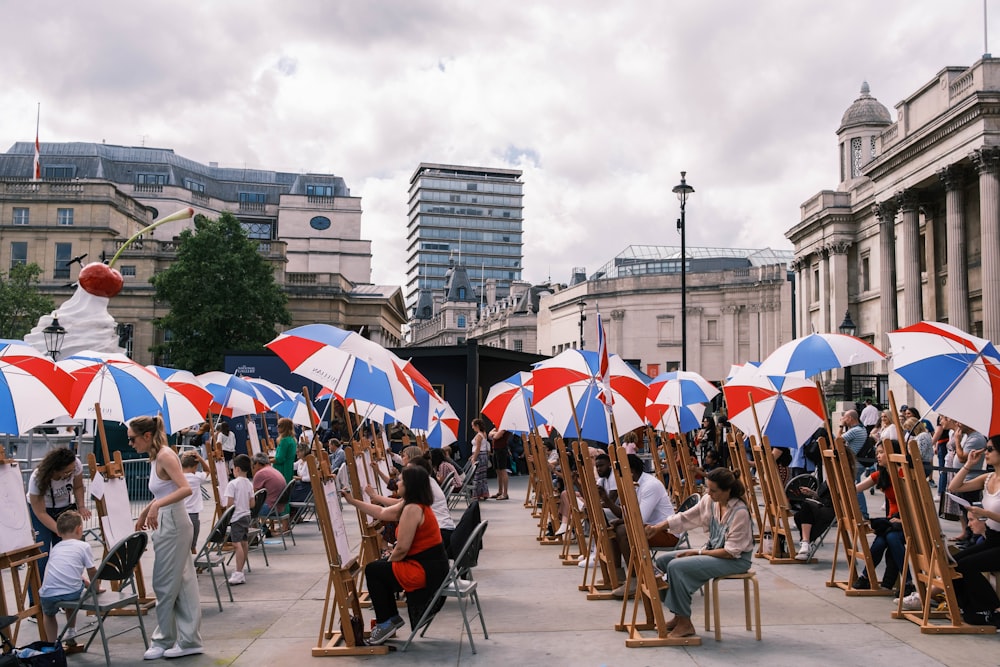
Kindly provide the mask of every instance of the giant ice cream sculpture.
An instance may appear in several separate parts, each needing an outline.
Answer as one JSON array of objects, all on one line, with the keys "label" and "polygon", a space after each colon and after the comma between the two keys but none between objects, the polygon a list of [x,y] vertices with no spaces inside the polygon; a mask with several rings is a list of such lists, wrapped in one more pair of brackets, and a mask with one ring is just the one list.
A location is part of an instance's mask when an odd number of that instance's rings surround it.
[{"label": "giant ice cream sculpture", "polygon": [[43,331],[56,317],[67,331],[59,358],[63,358],[85,350],[112,353],[125,353],[119,345],[115,321],[108,311],[108,301],[122,290],[123,278],[120,272],[112,267],[123,251],[141,235],[165,223],[193,217],[195,211],[189,207],[154,222],[136,233],[125,242],[108,263],[94,262],[82,267],[78,277],[78,286],[72,297],[60,306],[53,314],[42,316],[36,325],[24,340],[43,353],[47,353]]}]

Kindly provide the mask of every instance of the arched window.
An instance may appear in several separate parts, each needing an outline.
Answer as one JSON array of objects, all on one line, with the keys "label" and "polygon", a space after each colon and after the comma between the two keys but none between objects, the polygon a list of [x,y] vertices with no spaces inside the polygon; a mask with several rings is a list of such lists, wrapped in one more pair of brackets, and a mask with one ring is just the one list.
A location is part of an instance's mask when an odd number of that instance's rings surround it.
[{"label": "arched window", "polygon": [[466,328],[466,316],[464,315],[459,315],[457,318],[457,324],[458,328]]},{"label": "arched window", "polygon": [[464,301],[466,297],[466,289],[464,286],[460,286],[458,290],[458,299]]}]

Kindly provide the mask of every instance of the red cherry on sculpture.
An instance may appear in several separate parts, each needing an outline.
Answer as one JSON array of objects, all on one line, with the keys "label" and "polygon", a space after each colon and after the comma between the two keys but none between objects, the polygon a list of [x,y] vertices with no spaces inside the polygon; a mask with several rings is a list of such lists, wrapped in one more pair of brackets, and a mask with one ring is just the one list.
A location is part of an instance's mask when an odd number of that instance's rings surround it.
[{"label": "red cherry on sculpture", "polygon": [[93,295],[107,298],[111,298],[119,293],[123,286],[123,278],[120,272],[100,262],[94,262],[87,265],[80,271],[78,279],[80,286],[87,292]]}]

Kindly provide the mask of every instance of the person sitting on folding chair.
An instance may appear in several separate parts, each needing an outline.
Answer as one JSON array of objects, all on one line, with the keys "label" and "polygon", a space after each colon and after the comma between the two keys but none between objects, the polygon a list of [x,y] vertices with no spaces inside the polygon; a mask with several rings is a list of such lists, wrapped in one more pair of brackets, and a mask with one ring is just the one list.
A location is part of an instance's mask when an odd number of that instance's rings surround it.
[{"label": "person sitting on folding chair", "polygon": [[[84,586],[82,576],[85,570],[90,581],[96,576],[97,571],[90,546],[83,541],[83,523],[81,515],[77,511],[69,510],[60,515],[56,521],[57,529],[61,539],[52,549],[43,583],[39,591],[46,635],[51,638],[58,637],[58,628],[57,615],[60,602],[78,600],[83,593]],[[75,615],[67,610],[67,628],[61,637],[70,644],[75,642]]]},{"label": "person sitting on folding chair", "polygon": [[403,504],[385,508],[353,498],[348,488],[341,491],[345,500],[370,516],[385,520],[398,520],[395,545],[387,560],[376,560],[366,566],[365,573],[369,594],[376,617],[376,625],[369,638],[369,644],[379,645],[394,635],[404,624],[396,604],[396,593],[406,590],[408,610],[412,624],[419,620],[430,601],[430,596],[439,588],[449,569],[449,561],[442,542],[440,529],[431,506],[433,501],[429,473],[420,465],[407,465],[402,471],[398,484]]}]

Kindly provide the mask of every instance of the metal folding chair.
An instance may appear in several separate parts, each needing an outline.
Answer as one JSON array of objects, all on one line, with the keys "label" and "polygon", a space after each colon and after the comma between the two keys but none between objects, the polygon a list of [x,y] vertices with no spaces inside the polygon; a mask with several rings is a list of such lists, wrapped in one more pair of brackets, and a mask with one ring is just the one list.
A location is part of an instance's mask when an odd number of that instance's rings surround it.
[{"label": "metal folding chair", "polygon": [[218,583],[214,571],[219,566],[222,570],[222,578],[226,586],[230,602],[234,601],[228,579],[228,574],[226,568],[227,555],[222,552],[222,548],[227,541],[229,526],[235,507],[229,507],[223,513],[207,537],[199,552],[195,557],[195,565],[198,570],[207,570],[211,578],[220,613],[223,611]]}]

